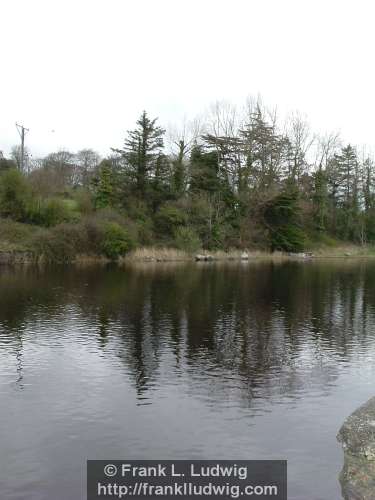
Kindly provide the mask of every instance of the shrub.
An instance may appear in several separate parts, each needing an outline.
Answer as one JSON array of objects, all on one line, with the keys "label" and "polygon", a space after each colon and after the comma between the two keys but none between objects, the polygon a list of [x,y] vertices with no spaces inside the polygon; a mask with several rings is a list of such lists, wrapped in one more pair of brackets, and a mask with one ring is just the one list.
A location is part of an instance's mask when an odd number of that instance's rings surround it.
[{"label": "shrub", "polygon": [[83,190],[85,189],[80,189],[73,193],[73,195],[74,199],[77,205],[77,208],[79,212],[86,215],[91,214],[94,210],[94,206],[92,196],[90,192]]},{"label": "shrub", "polygon": [[105,207],[107,208],[100,209],[95,212],[95,220],[97,220],[99,224],[100,223],[114,222],[121,226],[123,224],[124,220],[124,216],[120,213],[117,211],[109,207]]},{"label": "shrub", "polygon": [[115,223],[127,232],[129,237],[132,244],[136,244],[138,241],[138,225],[134,221],[130,219],[123,213],[110,208],[106,208],[101,210],[96,211],[94,216],[84,219],[87,220],[91,220],[91,223],[98,226],[102,227],[98,230],[103,232],[105,227],[109,223]]},{"label": "shrub", "polygon": [[35,231],[35,227],[25,224],[13,221],[10,219],[0,219],[0,245],[2,250],[5,250],[9,248],[13,248],[21,250],[28,250],[30,246],[30,242]]},{"label": "shrub", "polygon": [[65,206],[61,201],[55,198],[46,201],[42,209],[41,217],[42,216],[43,225],[48,227],[55,226],[60,223],[65,221],[69,218],[68,213]]},{"label": "shrub", "polygon": [[0,219],[0,239],[9,241],[14,242],[23,241],[29,238],[33,231],[33,227],[29,225],[12,221],[11,219]]},{"label": "shrub", "polygon": [[48,261],[61,262],[70,262],[79,254],[85,253],[89,251],[87,231],[85,225],[81,224],[70,224],[64,223],[58,225],[51,229],[40,229],[35,235],[33,241],[33,247],[37,254],[44,257]]},{"label": "shrub", "polygon": [[155,225],[158,231],[164,235],[173,236],[178,226],[182,226],[186,224],[187,220],[187,216],[182,210],[177,207],[170,205],[162,206],[155,217]]},{"label": "shrub", "polygon": [[88,240],[88,244],[90,251],[90,253],[98,255],[102,253],[102,242],[104,241],[105,225],[99,221],[94,217],[90,217],[85,219],[85,227]]},{"label": "shrub", "polygon": [[77,218],[69,205],[63,200],[56,198],[50,198],[46,200],[32,200],[28,208],[28,218],[30,222],[47,227],[52,227],[64,222],[70,222]]},{"label": "shrub", "polygon": [[152,221],[148,219],[149,220],[138,220],[136,225],[137,235],[138,242],[143,245],[150,245],[153,243],[154,237],[152,222]]},{"label": "shrub", "polygon": [[18,170],[12,168],[3,172],[0,178],[0,211],[3,216],[12,218],[17,221],[21,221],[25,218],[27,202],[29,195],[29,191],[28,186],[24,177]]},{"label": "shrub", "polygon": [[182,226],[176,229],[175,236],[175,246],[179,249],[188,252],[194,252],[201,247],[201,242],[196,232],[191,228]]},{"label": "shrub", "polygon": [[118,224],[114,222],[110,222],[105,225],[104,230],[104,238],[102,242],[101,249],[103,254],[110,259],[114,260],[128,252],[132,247],[133,243],[127,230],[123,228]]},{"label": "shrub", "polygon": [[103,255],[114,260],[128,252],[134,246],[134,241],[127,230],[115,222],[103,222],[92,217],[83,220],[79,223],[63,223],[48,229],[39,229],[34,235],[31,241],[31,247],[34,252],[48,261],[59,262],[68,262],[73,261],[79,255],[86,254]]}]

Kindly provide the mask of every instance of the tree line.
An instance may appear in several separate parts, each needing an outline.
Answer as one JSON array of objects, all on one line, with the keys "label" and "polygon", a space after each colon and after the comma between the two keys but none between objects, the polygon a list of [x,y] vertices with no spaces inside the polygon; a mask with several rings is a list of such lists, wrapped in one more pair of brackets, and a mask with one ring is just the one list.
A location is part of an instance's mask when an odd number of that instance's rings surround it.
[{"label": "tree line", "polygon": [[241,111],[226,103],[216,103],[205,118],[183,123],[167,131],[144,111],[136,122],[135,128],[127,132],[122,145],[114,145],[108,157],[102,158],[92,149],[82,150],[75,154],[68,151],[57,151],[41,159],[24,162],[27,168],[22,173],[19,149],[13,148],[11,158],[0,158],[0,215],[21,222],[50,227],[63,223],[72,223],[72,206],[76,220],[88,214],[113,213],[130,231],[136,245],[164,244],[191,251],[201,248],[269,248],[273,250],[300,251],[315,241],[329,242],[335,239],[361,244],[373,243],[375,236],[375,171],[373,158],[351,144],[343,144],[338,134],[317,135],[312,132],[306,119],[298,113],[293,114],[282,124],[275,111],[267,108],[259,101],[250,100]]}]

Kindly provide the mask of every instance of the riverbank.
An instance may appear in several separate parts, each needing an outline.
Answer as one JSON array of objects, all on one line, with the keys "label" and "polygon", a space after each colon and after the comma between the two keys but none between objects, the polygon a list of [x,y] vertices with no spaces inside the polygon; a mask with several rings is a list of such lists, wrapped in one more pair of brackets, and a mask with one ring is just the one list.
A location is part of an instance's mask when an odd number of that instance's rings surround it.
[{"label": "riverbank", "polygon": [[247,248],[234,248],[227,250],[208,250],[197,247],[193,250],[179,249],[174,246],[172,241],[165,243],[157,242],[147,246],[142,244],[121,226],[109,217],[103,215],[94,219],[89,217],[74,224],[62,224],[49,228],[42,228],[35,225],[14,222],[8,219],[0,219],[0,264],[55,263],[106,263],[116,260],[120,263],[145,262],[179,262],[199,260],[219,261],[262,260],[280,261],[290,259],[333,258],[369,258],[375,256],[375,245],[356,245],[325,237],[318,238],[315,234],[309,241],[304,252],[298,254],[279,252],[271,252],[257,247]]},{"label": "riverbank", "polygon": [[[343,245],[334,248],[325,247],[300,253],[269,252],[260,250],[244,250],[234,249],[227,251],[220,250],[210,251],[202,250],[193,253],[166,247],[140,247],[117,259],[119,265],[140,262],[146,263],[177,262],[188,262],[195,261],[200,262],[247,261],[264,260],[275,261],[298,260],[352,258],[375,258],[375,247],[362,247],[351,245]],[[21,248],[0,249],[0,264],[26,264],[63,263],[59,258],[55,259]],[[109,258],[95,254],[79,254],[64,261],[65,263],[88,264],[106,264],[114,261]]]},{"label": "riverbank", "polygon": [[233,249],[228,251],[218,250],[211,251],[201,250],[193,253],[171,248],[147,247],[143,247],[134,250],[124,257],[120,258],[120,262],[167,262],[190,261],[206,261],[245,260],[262,259],[284,259],[290,256],[281,252],[276,252],[272,253],[258,250],[249,251],[245,250]]},{"label": "riverbank", "polygon": [[310,250],[313,254],[315,258],[340,258],[357,257],[368,258],[375,257],[375,246],[371,245],[357,245],[341,244],[332,248],[331,246],[314,247]]},{"label": "riverbank", "polygon": [[261,259],[276,260],[305,259],[328,258],[370,258],[375,257],[375,247],[371,246],[358,246],[345,244],[334,247],[322,246],[308,249],[304,252],[300,253],[271,252],[260,250],[246,250],[234,249],[227,251],[220,250],[210,251],[199,251],[194,253],[190,253],[171,248],[145,247],[139,248],[132,251],[126,256],[120,259],[121,262],[129,262],[136,261],[149,262],[188,261],[195,260],[200,261],[249,260]]},{"label": "riverbank", "polygon": [[123,262],[163,262],[206,261],[266,260],[279,261],[288,259],[333,258],[367,258],[375,256],[375,245],[357,245],[335,239],[324,234],[311,233],[302,252],[298,254],[266,251],[266,244],[255,243],[239,248],[234,247],[226,250],[203,250],[200,245],[180,245],[172,238],[166,239],[154,234],[148,238],[147,245],[142,239],[141,235],[135,231],[131,223],[112,211],[102,211],[93,215],[83,216],[73,223],[63,223],[49,227],[41,227],[37,225],[17,222],[8,219],[0,218],[0,264],[53,263],[105,263],[113,261]]}]

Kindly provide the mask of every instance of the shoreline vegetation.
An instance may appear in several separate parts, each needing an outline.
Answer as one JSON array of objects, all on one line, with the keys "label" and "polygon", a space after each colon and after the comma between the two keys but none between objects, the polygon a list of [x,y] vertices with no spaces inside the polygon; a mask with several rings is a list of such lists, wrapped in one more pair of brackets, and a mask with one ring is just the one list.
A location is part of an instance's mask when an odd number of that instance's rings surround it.
[{"label": "shoreline vegetation", "polygon": [[[301,261],[308,261],[320,259],[366,259],[375,257],[375,247],[370,246],[364,247],[349,245],[342,245],[334,248],[326,247],[300,253],[272,252],[258,250],[242,251],[235,249],[227,251],[218,250],[210,252],[203,251],[192,253],[172,248],[140,247],[117,259],[116,263],[121,266],[142,263],[182,263],[195,262],[199,264],[203,262],[213,263],[234,262],[248,263],[253,262],[279,262],[296,260]],[[8,251],[0,250],[0,265],[13,264],[51,264],[49,263],[88,265],[93,264],[109,264],[114,260],[102,255],[80,254],[69,260],[63,261],[56,259],[47,259],[42,255],[38,255],[23,249],[9,249]]]},{"label": "shoreline vegetation", "polygon": [[309,251],[297,253],[292,252],[288,253],[279,251],[272,252],[259,250],[246,251],[241,251],[237,249],[233,249],[225,252],[220,250],[211,252],[203,251],[192,253],[184,252],[176,249],[168,248],[156,248],[152,247],[140,248],[131,252],[125,257],[119,260],[122,262],[184,262],[188,261],[203,262],[240,261],[245,262],[257,260],[271,260],[275,261],[290,260],[305,260],[331,258],[370,258],[375,257],[375,247],[363,247],[351,245],[342,245],[334,248],[328,247],[315,248],[315,251]]},{"label": "shoreline vegetation", "polygon": [[111,154],[104,158],[90,148],[74,153],[61,149],[42,158],[31,157],[27,149],[14,147],[9,158],[0,153],[0,262],[102,262],[236,260],[339,257],[369,257],[375,255],[375,161],[371,156],[358,153],[355,146],[343,144],[337,134],[319,135],[312,133],[306,119],[297,113],[289,117],[285,123],[279,123],[276,115],[261,102],[250,99],[241,110],[226,103],[215,103],[206,116],[167,131],[143,111],[134,128],[126,133],[122,149],[111,148]]}]

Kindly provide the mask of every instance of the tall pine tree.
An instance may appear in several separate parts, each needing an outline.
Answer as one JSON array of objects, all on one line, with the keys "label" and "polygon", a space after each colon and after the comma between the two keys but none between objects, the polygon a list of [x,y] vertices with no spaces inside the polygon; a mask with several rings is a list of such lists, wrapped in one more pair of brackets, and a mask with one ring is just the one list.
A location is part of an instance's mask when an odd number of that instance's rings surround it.
[{"label": "tall pine tree", "polygon": [[157,118],[151,120],[148,116],[145,110],[141,115],[137,122],[137,127],[133,130],[129,131],[124,143],[124,148],[119,150],[114,150],[122,155],[125,160],[127,176],[134,184],[137,193],[140,197],[144,197],[151,180],[158,174],[158,168],[164,144],[163,137],[165,133],[164,129],[156,125]]}]

